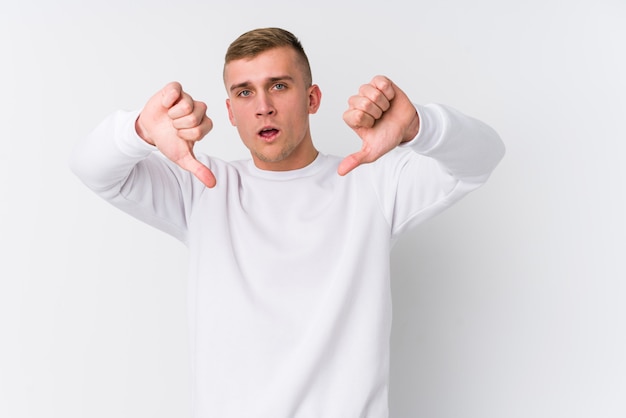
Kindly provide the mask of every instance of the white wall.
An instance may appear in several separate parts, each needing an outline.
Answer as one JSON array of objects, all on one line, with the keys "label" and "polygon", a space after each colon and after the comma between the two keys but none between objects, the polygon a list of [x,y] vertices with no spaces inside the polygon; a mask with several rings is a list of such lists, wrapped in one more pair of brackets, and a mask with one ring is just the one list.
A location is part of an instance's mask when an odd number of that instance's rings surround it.
[{"label": "white wall", "polygon": [[178,80],[196,97],[207,102],[216,127],[200,149],[228,159],[246,155],[226,117],[221,72],[223,54],[229,42],[248,28],[280,25],[298,34],[311,58],[315,79],[324,92],[322,110],[313,117],[313,137],[324,152],[346,154],[360,145],[340,119],[348,97],[378,72],[392,77],[416,103],[445,102],[494,125],[507,144],[508,153],[488,184],[445,213],[407,235],[393,251],[395,296],[391,402],[392,418],[626,417],[626,220],[625,173],[626,113],[626,3],[622,0],[531,0],[524,2],[487,0],[302,2],[203,1],[110,0],[94,5],[68,0],[9,3],[0,3],[0,141],[0,416],[13,418],[188,417],[189,411],[185,308],[185,249],[174,240],[130,218],[95,197],[69,173],[66,161],[72,145],[115,108],[135,109],[167,81]]}]

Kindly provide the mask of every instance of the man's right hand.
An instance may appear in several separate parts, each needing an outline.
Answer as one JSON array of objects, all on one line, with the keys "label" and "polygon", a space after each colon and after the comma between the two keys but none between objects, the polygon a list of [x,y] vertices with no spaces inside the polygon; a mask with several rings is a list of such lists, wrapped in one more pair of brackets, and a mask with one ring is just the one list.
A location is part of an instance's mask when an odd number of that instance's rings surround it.
[{"label": "man's right hand", "polygon": [[207,107],[205,103],[193,100],[191,96],[183,91],[181,84],[173,82],[168,84],[148,101],[136,121],[135,126],[138,135],[146,142],[157,147],[161,153],[182,168],[190,172],[209,188],[214,187],[217,181],[211,170],[196,159],[193,153],[194,142],[201,140],[212,128],[212,120],[206,116]]}]

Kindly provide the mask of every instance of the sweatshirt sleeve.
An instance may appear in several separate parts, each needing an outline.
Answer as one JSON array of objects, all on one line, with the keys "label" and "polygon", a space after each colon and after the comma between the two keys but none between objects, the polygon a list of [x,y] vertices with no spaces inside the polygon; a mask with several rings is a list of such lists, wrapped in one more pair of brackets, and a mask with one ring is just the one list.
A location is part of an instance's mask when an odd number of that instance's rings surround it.
[{"label": "sweatshirt sleeve", "polygon": [[89,135],[77,143],[72,152],[69,163],[71,169],[87,187],[115,206],[137,218],[172,235],[181,241],[186,242],[187,232],[187,223],[194,193],[200,192],[190,174],[173,164],[138,136],[135,130],[135,121],[139,112],[118,111],[108,117]]},{"label": "sweatshirt sleeve", "polygon": [[465,196],[485,183],[504,155],[505,147],[498,134],[490,127],[481,121],[466,115],[451,107],[435,104],[415,106],[420,118],[420,129],[418,135],[412,140],[403,144],[377,161],[371,169],[372,181],[381,201],[381,208],[391,227],[392,240],[408,229],[438,214]]}]

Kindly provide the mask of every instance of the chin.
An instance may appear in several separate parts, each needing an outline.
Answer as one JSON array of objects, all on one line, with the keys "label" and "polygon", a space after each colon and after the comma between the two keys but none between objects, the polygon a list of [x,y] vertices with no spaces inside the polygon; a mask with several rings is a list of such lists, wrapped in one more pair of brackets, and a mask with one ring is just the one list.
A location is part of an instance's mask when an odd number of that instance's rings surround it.
[{"label": "chin", "polygon": [[283,161],[290,156],[293,150],[291,149],[280,149],[270,153],[266,152],[265,153],[261,152],[255,152],[256,157],[261,161],[267,163],[278,163]]}]

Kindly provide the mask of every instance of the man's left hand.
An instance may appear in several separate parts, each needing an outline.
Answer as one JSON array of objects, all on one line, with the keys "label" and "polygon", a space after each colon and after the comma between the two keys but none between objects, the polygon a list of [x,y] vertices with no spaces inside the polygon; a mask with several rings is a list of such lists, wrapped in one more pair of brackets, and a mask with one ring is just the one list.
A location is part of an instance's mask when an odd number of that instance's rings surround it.
[{"label": "man's left hand", "polygon": [[348,102],[350,107],[344,112],[343,119],[357,134],[363,142],[361,150],[346,157],[340,164],[337,171],[342,176],[362,164],[373,162],[403,142],[409,141],[414,138],[419,130],[420,121],[416,109],[404,92],[385,76],[375,76],[370,83],[362,85],[357,95],[351,97]]}]

